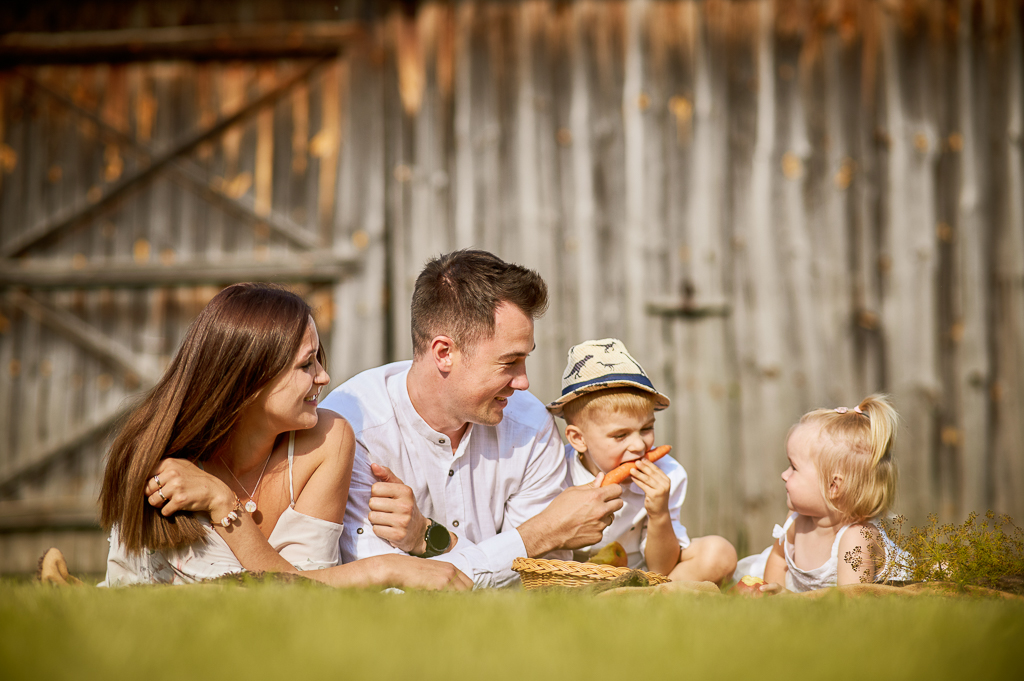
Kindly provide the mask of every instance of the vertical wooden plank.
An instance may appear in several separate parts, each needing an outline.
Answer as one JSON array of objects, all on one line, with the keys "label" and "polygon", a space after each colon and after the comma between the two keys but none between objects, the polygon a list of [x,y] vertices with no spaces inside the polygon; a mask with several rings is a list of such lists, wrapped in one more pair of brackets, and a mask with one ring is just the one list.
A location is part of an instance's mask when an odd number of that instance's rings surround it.
[{"label": "vertical wooden plank", "polygon": [[0,74],[0,201],[4,196],[4,183],[5,177],[9,172],[16,160],[13,149],[7,144],[7,115],[10,108],[10,78]]},{"label": "vertical wooden plank", "polygon": [[594,25],[601,20],[597,5],[589,1],[573,4],[570,34],[571,84],[569,118],[569,133],[571,142],[571,169],[572,193],[570,199],[572,220],[569,230],[574,247],[570,258],[575,267],[576,314],[575,319],[576,339],[569,339],[569,346],[585,340],[599,338],[598,330],[601,265],[598,256],[597,213],[594,180],[596,159],[593,150],[595,142],[593,138],[591,108],[595,95],[591,89],[592,77],[587,66],[592,61]]},{"label": "vertical wooden plank", "polygon": [[[680,279],[651,288],[659,298],[670,296],[695,306],[721,303],[725,294],[722,207],[727,204],[724,181],[728,146],[729,79],[725,46],[729,40],[730,17],[719,8],[691,5],[679,20],[678,31],[692,67],[692,81],[681,86],[693,96],[674,101],[650,87],[657,109],[671,114],[661,129],[663,149],[684,143],[687,151],[678,162],[686,165],[682,178],[687,197],[684,203],[674,202],[672,210],[684,227],[671,259],[681,262]],[[674,429],[677,451],[672,453],[685,467],[691,480],[682,518],[692,536],[714,533],[732,534],[737,496],[733,472],[735,445],[731,437],[733,419],[728,392],[732,347],[724,318],[683,319],[671,323],[663,356],[672,389]],[[674,267],[662,258],[660,279],[666,280]],[[689,132],[695,132],[691,147]],[[680,121],[685,125],[680,138]]]},{"label": "vertical wooden plank", "polygon": [[[253,207],[256,214],[263,216],[269,215],[272,208],[272,190],[274,182],[274,108],[265,106],[256,116],[256,126],[254,180],[254,202]],[[262,64],[257,70],[257,79],[261,91],[265,92],[273,88],[277,79],[274,67]]]},{"label": "vertical wooden plank", "polygon": [[911,39],[903,50],[895,21],[883,18],[884,74],[886,92],[886,127],[890,138],[888,187],[890,198],[884,212],[884,252],[888,270],[885,274],[882,307],[883,336],[889,352],[888,369],[896,404],[904,420],[900,466],[907,507],[916,521],[935,509],[936,493],[931,463],[934,446],[934,413],[939,383],[936,371],[935,271],[936,267],[934,169],[937,135],[929,113],[929,103],[921,94],[929,73],[918,51],[922,46]]},{"label": "vertical wooden plank", "polygon": [[389,359],[393,360],[410,358],[412,354],[411,327],[409,308],[415,277],[422,265],[409,256],[410,232],[413,228],[412,221],[409,185],[412,174],[408,150],[408,123],[399,86],[402,68],[407,73],[410,66],[402,66],[399,51],[411,49],[407,42],[416,38],[413,28],[400,11],[394,10],[388,16],[386,38],[388,48],[385,53],[393,58],[385,67],[384,103],[386,154],[385,176],[388,207],[388,249],[389,257],[388,298],[390,306],[390,342],[388,348]]},{"label": "vertical wooden plank", "polygon": [[479,200],[480,212],[476,237],[478,246],[495,253],[500,253],[504,220],[503,204],[504,194],[513,190],[507,186],[510,182],[502,177],[502,147],[504,135],[501,112],[507,104],[504,97],[513,71],[508,54],[510,41],[507,32],[507,19],[510,9],[489,3],[480,8],[481,40],[474,43],[473,62],[474,133],[478,143],[476,168],[479,176],[477,193]]},{"label": "vertical wooden plank", "polygon": [[884,346],[880,330],[881,291],[880,286],[882,262],[878,251],[879,227],[877,219],[887,176],[886,155],[881,119],[885,93],[880,75],[882,54],[881,33],[882,10],[879,6],[858,4],[858,25],[862,35],[859,54],[849,57],[846,74],[860,87],[851,92],[846,110],[855,127],[853,170],[851,177],[851,212],[853,216],[850,241],[854,307],[853,350],[855,394],[859,396],[886,389]]},{"label": "vertical wooden plank", "polygon": [[624,160],[624,190],[625,218],[620,234],[618,259],[623,263],[624,307],[620,334],[632,353],[641,357],[646,356],[648,347],[644,314],[647,291],[645,252],[646,223],[650,218],[644,189],[652,180],[646,167],[644,111],[649,107],[649,94],[645,92],[644,69],[643,31],[648,5],[645,0],[628,3],[626,22],[625,70],[622,93]]},{"label": "vertical wooden plank", "polygon": [[288,201],[286,205],[287,215],[298,224],[307,224],[307,215],[305,210],[306,180],[309,164],[309,151],[310,135],[309,131],[310,115],[310,88],[305,84],[300,84],[294,91],[290,99],[292,128],[290,148],[291,154],[290,173],[278,177],[289,177],[288,182],[281,182],[287,189]]},{"label": "vertical wooden plank", "polygon": [[14,469],[16,449],[15,442],[18,417],[17,410],[19,402],[17,398],[15,377],[12,373],[16,366],[15,342],[20,313],[8,303],[5,296],[0,312],[0,375],[3,379],[0,383],[0,472],[5,474]]},{"label": "vertical wooden plank", "polygon": [[445,152],[448,137],[445,116],[446,104],[439,86],[437,59],[439,52],[439,41],[445,40],[447,23],[451,19],[448,11],[435,4],[420,6],[412,32],[404,34],[409,42],[408,51],[413,54],[408,61],[399,64],[402,72],[415,71],[407,77],[424,85],[418,96],[418,109],[406,111],[411,116],[413,145],[409,167],[411,191],[410,201],[412,221],[409,232],[409,284],[407,300],[411,301],[412,286],[426,259],[451,250],[447,203],[449,180]]},{"label": "vertical wooden plank", "polygon": [[[817,308],[814,313],[818,324],[819,367],[808,367],[808,398],[804,408],[826,405],[854,405],[863,397],[857,392],[854,370],[852,337],[854,270],[850,245],[854,231],[851,212],[851,185],[856,167],[854,160],[858,139],[855,128],[850,125],[846,90],[850,88],[843,65],[850,51],[849,40],[832,34],[817,38],[822,41],[821,65],[816,86],[822,97],[813,104],[823,107],[821,138],[814,140],[824,167],[819,178],[817,168],[809,168],[808,179],[815,192],[819,209],[808,221],[806,228],[814,237],[811,267],[815,278],[814,289],[819,292]],[[808,118],[815,113],[809,109]]]},{"label": "vertical wooden plank", "polygon": [[0,75],[0,224],[4,227],[0,232],[0,245],[4,245],[7,241],[15,236],[11,225],[16,224],[14,213],[19,202],[10,199],[15,196],[16,184],[20,175],[18,150],[23,126],[20,121],[15,119],[16,113],[25,103],[24,81]]},{"label": "vertical wooden plank", "polygon": [[[1024,106],[1021,82],[1024,77],[1024,52],[1021,21],[1003,6],[992,23],[1005,22],[1007,31],[995,45],[989,56],[989,67],[994,75],[993,92],[996,105],[993,141],[993,164],[1002,179],[994,188],[993,197],[995,204],[994,331],[996,350],[993,392],[995,430],[991,458],[992,489],[994,510],[1010,513],[1019,519],[1024,512],[1024,426],[1020,417],[1024,410],[1024,270],[1024,155],[1021,148],[1024,137]],[[997,93],[1004,93],[1001,102]]]},{"label": "vertical wooden plank", "polygon": [[[668,390],[666,374],[671,374],[671,365],[680,360],[671,341],[673,321],[649,313],[646,306],[651,300],[668,298],[677,292],[676,280],[672,278],[677,253],[668,246],[675,242],[669,224],[669,197],[673,192],[669,179],[676,142],[676,129],[669,122],[674,84],[667,74],[669,67],[669,52],[679,43],[677,19],[678,6],[660,3],[650,3],[641,17],[640,33],[642,58],[642,81],[641,94],[637,103],[644,129],[642,154],[649,180],[643,187],[643,201],[647,215],[639,237],[643,263],[642,267],[644,286],[641,305],[642,335],[646,344],[642,361],[646,370],[660,390]],[[660,442],[675,442],[671,414],[662,414],[658,433]]]},{"label": "vertical wooden plank", "polygon": [[984,137],[984,117],[975,115],[985,102],[980,85],[974,77],[975,65],[980,56],[974,52],[972,34],[979,28],[973,25],[970,2],[959,2],[955,50],[956,88],[949,93],[955,103],[956,128],[947,141],[959,165],[956,189],[955,222],[947,228],[940,224],[939,239],[950,243],[953,259],[953,317],[950,328],[940,330],[953,346],[954,383],[949,391],[956,397],[957,414],[941,429],[939,445],[958,453],[952,472],[956,509],[951,513],[956,519],[971,511],[985,512],[992,503],[986,484],[987,477],[986,453],[991,448],[988,418],[990,411],[988,386],[991,382],[987,317],[986,249],[991,230],[986,224],[983,205],[984,187],[989,185],[986,156],[979,141]]},{"label": "vertical wooden plank", "polygon": [[777,477],[785,460],[784,443],[789,427],[799,417],[781,379],[785,358],[783,331],[791,321],[785,302],[782,273],[773,226],[775,200],[773,188],[778,156],[774,145],[776,125],[776,66],[773,47],[774,5],[770,0],[751,7],[757,63],[755,117],[749,172],[749,190],[737,190],[736,226],[744,246],[737,261],[736,306],[736,326],[741,398],[740,436],[742,440],[742,483],[744,495],[740,526],[755,550],[770,538],[770,529],[784,512]]},{"label": "vertical wooden plank", "polygon": [[[47,329],[41,336],[42,343],[39,372],[43,390],[40,405],[41,421],[36,425],[40,444],[60,440],[67,427],[65,392],[70,355],[74,350],[61,338]],[[55,124],[49,137],[51,162],[47,172],[47,180],[56,186],[48,206],[51,215],[59,214],[75,205],[79,163],[77,156],[80,151],[78,128],[68,115],[55,117]],[[90,79],[86,74],[94,70],[87,67],[71,67],[60,70],[60,79],[51,84],[60,91],[68,91],[70,84],[79,83],[87,87]],[[87,248],[91,240],[88,235],[79,233],[64,239],[53,248],[58,259],[70,263],[77,243],[85,243]],[[49,304],[58,304],[68,298],[65,292],[35,295]]]},{"label": "vertical wooden plank", "polygon": [[347,110],[343,117],[348,128],[341,154],[341,169],[338,180],[338,224],[334,241],[334,250],[357,249],[362,265],[357,274],[334,285],[337,314],[332,333],[329,360],[332,385],[337,385],[358,372],[381,364],[391,358],[386,356],[387,338],[387,245],[385,217],[386,195],[384,89],[383,68],[373,63],[364,50],[350,57],[351,93],[343,97]]},{"label": "vertical wooden plank", "polygon": [[325,69],[321,80],[322,86],[322,108],[321,127],[314,137],[312,145],[313,154],[319,158],[319,177],[317,216],[318,232],[322,241],[326,245],[330,243],[335,207],[335,191],[337,182],[339,151],[342,143],[341,134],[343,127],[341,116],[343,103],[341,99],[347,88],[348,73],[347,62],[339,61]]},{"label": "vertical wooden plank", "polygon": [[539,24],[537,30],[543,49],[536,53],[533,66],[542,95],[538,101],[536,141],[538,149],[540,188],[540,217],[541,237],[535,245],[531,258],[553,292],[548,314],[541,325],[541,339],[549,351],[537,354],[531,379],[542,398],[546,400],[554,399],[560,392],[560,377],[565,365],[561,355],[573,342],[568,319],[572,306],[563,295],[566,274],[561,265],[566,242],[565,228],[566,218],[561,200],[563,177],[560,168],[559,131],[563,129],[563,107],[559,105],[564,91],[562,87],[567,78],[567,32],[568,14],[547,1],[536,20]]},{"label": "vertical wooden plank", "polygon": [[510,168],[514,174],[515,197],[511,203],[515,212],[513,227],[517,238],[505,240],[506,245],[501,254],[504,258],[536,268],[537,264],[532,258],[535,254],[533,247],[543,240],[540,211],[540,160],[538,154],[536,134],[538,125],[537,116],[538,101],[542,95],[538,90],[533,64],[535,53],[539,46],[534,39],[538,27],[536,21],[541,6],[535,2],[525,2],[517,7],[515,30],[515,55],[517,80],[515,84],[515,123],[511,138],[514,154]]},{"label": "vertical wooden plank", "polygon": [[[689,215],[692,143],[694,78],[698,16],[696,3],[678,3],[670,6],[659,5],[650,18],[652,41],[663,43],[654,49],[661,57],[652,59],[656,66],[663,93],[656,108],[662,109],[661,142],[664,148],[663,251],[663,281],[658,295],[670,300],[681,300],[687,289],[693,287],[690,277]],[[691,391],[697,387],[692,375],[694,367],[705,359],[682,349],[691,332],[691,324],[667,319],[661,323],[661,337],[655,345],[660,357],[652,368],[658,387],[673,399],[672,409],[658,421],[658,440],[676,444],[676,458],[687,466],[689,453],[699,451],[688,444],[697,431]],[[687,516],[698,506],[692,493]],[[698,528],[688,519],[684,524],[696,533]],[[684,374],[691,377],[689,381],[684,380]]]},{"label": "vertical wooden plank", "polygon": [[551,58],[561,49],[557,42],[558,34],[548,30],[554,23],[549,2],[529,2],[520,8],[517,25],[517,61],[518,83],[514,143],[516,147],[515,165],[518,215],[516,229],[519,238],[510,241],[504,257],[537,270],[544,278],[549,288],[549,307],[547,316],[535,329],[537,347],[545,349],[530,358],[531,390],[543,399],[559,394],[562,359],[553,359],[567,349],[561,340],[565,335],[561,320],[564,315],[561,297],[561,273],[556,264],[563,240],[556,202],[559,180],[553,172],[558,162],[554,145],[556,133],[553,99]]},{"label": "vertical wooden plank", "polygon": [[476,199],[476,174],[474,128],[473,38],[476,13],[475,3],[461,3],[455,10],[454,53],[455,70],[454,107],[454,127],[452,175],[454,238],[453,248],[460,249],[469,247],[475,244],[475,216],[478,209]]},{"label": "vertical wooden plank", "polygon": [[808,213],[813,207],[804,202],[804,196],[809,184],[808,169],[811,153],[804,104],[807,100],[804,85],[811,77],[810,69],[816,47],[814,35],[810,35],[799,7],[791,4],[777,9],[775,53],[778,79],[776,85],[776,136],[778,169],[776,175],[775,233],[779,248],[783,292],[790,317],[784,341],[784,358],[781,378],[792,401],[787,408],[801,413],[821,404],[825,396],[814,389],[817,378],[825,373],[820,334],[821,282],[815,279],[812,259],[815,254],[813,238],[834,227],[815,225],[813,236],[808,223],[816,217]]},{"label": "vertical wooden plank", "polygon": [[40,379],[38,370],[41,359],[40,354],[43,332],[36,320],[27,315],[22,318],[13,361],[8,370],[17,396],[15,432],[18,434],[14,444],[13,460],[17,463],[26,462],[41,444],[38,435],[38,425],[41,417],[40,408]]},{"label": "vertical wooden plank", "polygon": [[595,149],[595,193],[598,200],[598,260],[602,269],[598,278],[597,337],[625,335],[622,322],[627,316],[625,308],[625,261],[623,257],[622,242],[626,235],[625,230],[618,228],[626,222],[625,191],[625,155],[623,102],[627,41],[628,6],[622,2],[604,2],[594,36],[594,57],[597,82],[592,90],[595,96],[594,136],[599,140]]},{"label": "vertical wooden plank", "polygon": [[[183,203],[183,216],[191,216],[194,230],[184,230],[192,234],[191,239],[186,238],[183,244],[183,257],[190,252],[208,257],[215,254],[221,249],[224,218],[223,211],[212,208],[202,200],[189,197]],[[195,99],[192,113],[195,128],[207,127],[216,120],[221,69],[217,65],[204,64],[198,66],[195,78]],[[205,170],[211,182],[219,189],[224,190],[223,169],[218,167],[222,157],[220,153],[221,146],[212,141],[197,148],[194,159],[198,166]],[[187,247],[191,240],[192,248]]]}]

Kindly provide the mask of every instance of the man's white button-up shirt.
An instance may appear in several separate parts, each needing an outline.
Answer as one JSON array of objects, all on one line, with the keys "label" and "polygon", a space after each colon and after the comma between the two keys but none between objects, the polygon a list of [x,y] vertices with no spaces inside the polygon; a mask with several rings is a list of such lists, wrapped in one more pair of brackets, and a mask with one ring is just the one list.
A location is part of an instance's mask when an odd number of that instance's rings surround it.
[{"label": "man's white button-up shirt", "polygon": [[[350,422],[355,432],[356,448],[341,545],[343,562],[400,551],[374,533],[368,518],[371,486],[377,481],[370,468],[372,462],[387,467],[412,489],[420,512],[459,536],[453,551],[433,559],[453,563],[473,580],[475,587],[505,586],[519,582],[511,567],[514,558],[527,556],[525,547],[516,527],[545,509],[564,488],[567,471],[560,436],[552,418],[541,402],[527,392],[518,391],[509,398],[498,426],[470,425],[454,453],[447,436],[429,427],[412,406],[406,382],[411,364],[410,360],[375,368],[357,375],[333,391],[321,405],[340,414]],[[548,557],[568,560],[570,551],[554,552]]]}]

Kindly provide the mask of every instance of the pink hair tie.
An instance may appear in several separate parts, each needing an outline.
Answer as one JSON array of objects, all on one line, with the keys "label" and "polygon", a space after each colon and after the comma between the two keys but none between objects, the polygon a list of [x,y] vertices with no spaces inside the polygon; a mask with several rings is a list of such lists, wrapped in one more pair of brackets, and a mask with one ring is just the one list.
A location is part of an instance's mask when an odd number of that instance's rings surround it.
[{"label": "pink hair tie", "polygon": [[[851,410],[846,407],[836,407],[833,411],[839,414],[846,414]],[[859,406],[853,408],[853,412],[863,415],[866,417],[868,416],[861,410]]]}]

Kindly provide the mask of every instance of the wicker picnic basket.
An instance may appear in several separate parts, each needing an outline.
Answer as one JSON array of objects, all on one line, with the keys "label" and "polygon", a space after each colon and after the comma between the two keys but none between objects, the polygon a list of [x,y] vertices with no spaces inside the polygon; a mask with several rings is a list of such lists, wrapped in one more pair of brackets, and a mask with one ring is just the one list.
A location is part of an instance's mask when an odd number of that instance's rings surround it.
[{"label": "wicker picnic basket", "polygon": [[[588,563],[543,559],[515,558],[511,569],[519,573],[525,590],[546,587],[578,587],[590,585],[605,581],[610,581],[630,572],[630,568]],[[653,572],[642,572],[651,585],[666,583],[670,581],[667,577]]]}]

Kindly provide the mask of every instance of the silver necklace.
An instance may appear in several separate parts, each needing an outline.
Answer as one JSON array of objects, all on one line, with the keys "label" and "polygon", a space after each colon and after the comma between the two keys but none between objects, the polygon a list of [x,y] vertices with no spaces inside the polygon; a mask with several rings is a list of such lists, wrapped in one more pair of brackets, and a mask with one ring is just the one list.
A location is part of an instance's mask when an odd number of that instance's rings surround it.
[{"label": "silver necklace", "polygon": [[250,494],[235,475],[226,462],[223,462],[225,467],[239,486],[245,492],[249,499],[244,505],[245,511],[252,515],[257,509],[257,504],[253,496],[258,492],[258,488],[273,452],[272,450],[266,461],[258,479],[254,487],[252,494]]}]

